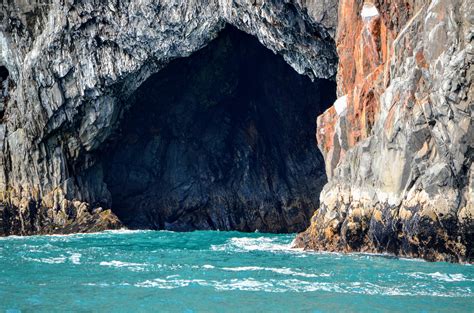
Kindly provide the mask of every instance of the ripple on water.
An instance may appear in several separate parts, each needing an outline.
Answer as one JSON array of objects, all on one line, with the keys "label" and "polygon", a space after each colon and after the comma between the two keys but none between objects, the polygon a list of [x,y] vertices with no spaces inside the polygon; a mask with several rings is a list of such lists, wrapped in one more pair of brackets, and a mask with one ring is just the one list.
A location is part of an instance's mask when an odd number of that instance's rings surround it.
[{"label": "ripple on water", "polygon": [[412,273],[408,273],[407,275],[414,278],[419,279],[432,279],[447,282],[457,282],[470,281],[470,282],[474,281],[474,279],[471,279],[466,277],[462,274],[458,273],[452,274],[436,272],[432,273],[414,272]]},{"label": "ripple on water", "polygon": [[325,273],[317,274],[308,273],[297,271],[292,270],[294,269],[288,268],[278,268],[268,267],[250,266],[247,266],[243,267],[224,267],[221,269],[228,271],[237,271],[235,272],[244,271],[269,271],[274,273],[286,275],[306,277],[310,278],[323,277],[328,277],[332,275],[330,274]]},{"label": "ripple on water", "polygon": [[59,257],[41,258],[37,258],[23,257],[24,260],[32,262],[36,262],[50,264],[60,264],[65,263],[67,258],[65,257]]},{"label": "ripple on water", "polygon": [[[345,284],[331,282],[311,281],[296,279],[268,279],[260,280],[251,278],[215,280],[195,279],[187,279],[179,278],[179,275],[172,275],[166,278],[162,278],[150,279],[135,283],[119,283],[120,286],[131,285],[141,288],[174,289],[187,287],[193,285],[212,288],[217,291],[254,291],[275,293],[294,292],[298,293],[323,292],[342,294],[392,296],[397,296],[414,297],[418,296],[441,297],[472,297],[469,288],[459,288],[453,291],[446,291],[442,292],[438,291],[417,289],[412,286],[397,287],[393,286],[389,287],[365,282],[356,282]],[[104,284],[87,284],[91,286],[104,286]]]},{"label": "ripple on water", "polygon": [[[474,294],[474,267],[456,264],[422,262],[375,255],[359,254],[312,253],[291,249],[292,235],[255,234],[230,232],[204,232],[182,233],[120,230],[102,233],[65,236],[42,236],[2,239],[0,263],[0,297],[6,304],[0,303],[0,311],[13,307],[29,308],[30,302],[24,299],[25,290],[41,289],[41,303],[47,303],[58,307],[81,295],[77,311],[95,308],[89,299],[95,299],[95,305],[107,299],[121,301],[121,306],[130,310],[143,304],[135,299],[148,299],[152,305],[188,302],[190,308],[214,301],[228,305],[240,306],[242,302],[251,305],[258,300],[264,301],[269,311],[287,310],[304,305],[308,308],[319,307],[321,303],[328,302],[327,311],[334,311],[334,306],[344,299],[350,299],[350,305],[358,311],[370,311],[372,307],[367,305],[367,299],[385,308],[391,300],[395,309],[405,308],[405,303],[423,303],[419,310],[436,311],[441,303],[453,311],[472,311]],[[33,309],[42,310],[41,304],[35,302]],[[135,298],[126,298],[132,293]],[[182,311],[181,306],[173,311]],[[83,303],[90,304],[86,309]]]},{"label": "ripple on water", "polygon": [[114,260],[111,261],[103,261],[98,264],[101,266],[103,266],[115,268],[126,268],[132,271],[144,271],[146,267],[150,264],[142,263],[126,262]]}]

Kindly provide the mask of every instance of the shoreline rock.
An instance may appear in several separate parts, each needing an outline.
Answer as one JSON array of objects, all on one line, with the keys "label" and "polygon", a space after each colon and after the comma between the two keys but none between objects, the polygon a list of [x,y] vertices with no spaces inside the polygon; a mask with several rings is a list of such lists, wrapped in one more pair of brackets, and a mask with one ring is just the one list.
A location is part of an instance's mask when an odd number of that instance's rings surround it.
[{"label": "shoreline rock", "polygon": [[[474,136],[473,113],[474,109],[472,23],[473,7],[466,1],[376,1],[370,2],[342,0],[339,7],[339,21],[336,41],[340,58],[337,79],[339,97],[344,97],[344,110],[331,108],[318,118],[318,144],[325,158],[328,181],[321,194],[321,204],[312,219],[312,225],[298,237],[297,246],[316,250],[388,252],[397,255],[420,257],[435,261],[474,262],[474,165]],[[369,5],[371,14],[363,14]]]}]

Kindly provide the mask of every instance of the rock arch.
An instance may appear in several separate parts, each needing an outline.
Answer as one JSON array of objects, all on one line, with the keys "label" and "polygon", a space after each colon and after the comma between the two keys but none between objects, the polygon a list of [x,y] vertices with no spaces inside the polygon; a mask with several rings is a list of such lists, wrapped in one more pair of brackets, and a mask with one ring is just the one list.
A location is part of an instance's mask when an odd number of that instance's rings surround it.
[{"label": "rock arch", "polygon": [[[2,54],[8,50],[11,67],[18,75],[20,84],[15,88],[6,113],[4,154],[5,158],[1,170],[6,173],[4,181],[6,200],[20,211],[9,214],[15,216],[27,213],[18,220],[30,219],[32,224],[39,223],[28,215],[31,207],[41,207],[52,216],[53,224],[60,225],[75,220],[80,205],[86,205],[86,211],[91,212],[91,199],[97,199],[106,187],[91,188],[101,183],[79,179],[71,174],[77,164],[85,164],[83,171],[95,164],[89,155],[95,151],[108,139],[119,116],[121,100],[131,94],[151,75],[157,72],[173,59],[188,56],[209,43],[227,23],[257,37],[263,45],[281,55],[298,72],[313,77],[334,78],[337,60],[334,41],[336,5],[334,0],[309,6],[297,3],[283,5],[279,2],[240,2],[211,1],[205,5],[198,1],[194,2],[152,1],[148,3],[122,1],[104,4],[100,1],[78,1],[73,5],[55,3],[41,9],[34,19],[25,20],[21,14],[22,7],[10,13],[10,23],[2,28],[2,37],[7,38],[7,46],[2,48]],[[27,233],[39,231],[42,227],[35,225],[20,230]],[[15,54],[11,53],[14,44]]]}]

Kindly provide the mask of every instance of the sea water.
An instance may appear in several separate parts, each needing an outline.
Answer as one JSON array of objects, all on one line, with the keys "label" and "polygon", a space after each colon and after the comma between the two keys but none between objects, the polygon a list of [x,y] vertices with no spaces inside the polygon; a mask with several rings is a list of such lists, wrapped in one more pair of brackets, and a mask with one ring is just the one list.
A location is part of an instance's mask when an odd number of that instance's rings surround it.
[{"label": "sea water", "polygon": [[0,311],[9,312],[336,312],[474,312],[474,268],[470,265],[435,263],[377,255],[304,252],[290,248],[294,235],[206,231],[183,233],[160,231],[111,231],[101,233],[58,236],[9,237],[0,239]]}]

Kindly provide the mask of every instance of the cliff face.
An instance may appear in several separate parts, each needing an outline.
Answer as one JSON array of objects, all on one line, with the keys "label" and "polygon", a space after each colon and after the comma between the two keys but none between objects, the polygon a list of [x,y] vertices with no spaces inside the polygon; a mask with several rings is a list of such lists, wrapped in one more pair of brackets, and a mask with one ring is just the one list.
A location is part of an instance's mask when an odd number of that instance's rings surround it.
[{"label": "cliff face", "polygon": [[[321,203],[311,221],[311,226],[298,237],[297,245],[304,248],[343,251],[387,252],[436,260],[472,261],[474,236],[473,208],[474,180],[473,158],[474,152],[472,67],[473,9],[468,0],[415,0],[369,1],[355,0],[295,1],[284,3],[273,1],[104,1],[82,0],[73,4],[54,1],[47,5],[28,5],[21,1],[2,8],[3,27],[0,33],[0,65],[8,69],[10,80],[0,130],[0,185],[5,205],[0,216],[3,234],[83,230],[120,226],[120,221],[110,211],[94,208],[108,203],[115,193],[109,169],[113,163],[94,171],[102,161],[98,156],[113,141],[116,132],[127,125],[120,122],[131,98],[143,82],[174,59],[188,56],[208,44],[227,23],[257,37],[263,45],[279,54],[298,72],[316,78],[334,78],[337,69],[337,99],[332,107],[318,117],[317,141],[324,158],[328,181],[320,196]],[[115,158],[115,151],[110,147],[111,159]]]},{"label": "cliff face", "polygon": [[353,251],[386,252],[435,260],[472,261],[474,236],[474,169],[473,86],[473,9],[469,1],[375,1],[371,3],[354,0],[341,0],[339,6],[339,20],[337,38],[337,49],[340,61],[337,74],[338,98],[333,106],[318,118],[317,142],[325,158],[329,181],[321,195],[321,205],[313,217],[311,227],[298,237],[298,245],[313,249]]},{"label": "cliff face", "polygon": [[0,66],[8,68],[10,85],[0,128],[0,187],[5,205],[0,208],[0,234],[26,234],[73,231],[86,231],[91,228],[90,221],[97,221],[97,228],[121,227],[121,222],[103,204],[110,204],[110,192],[101,169],[97,169],[100,152],[116,131],[128,99],[149,76],[165,67],[173,59],[189,56],[209,43],[227,23],[257,37],[263,45],[281,55],[297,72],[320,78],[335,78],[337,58],[333,37],[336,23],[336,6],[333,0],[308,3],[299,1],[283,4],[279,1],[102,1],[87,0],[68,2],[58,0],[32,4],[24,0],[2,6],[0,17],[3,21],[0,37]]}]

